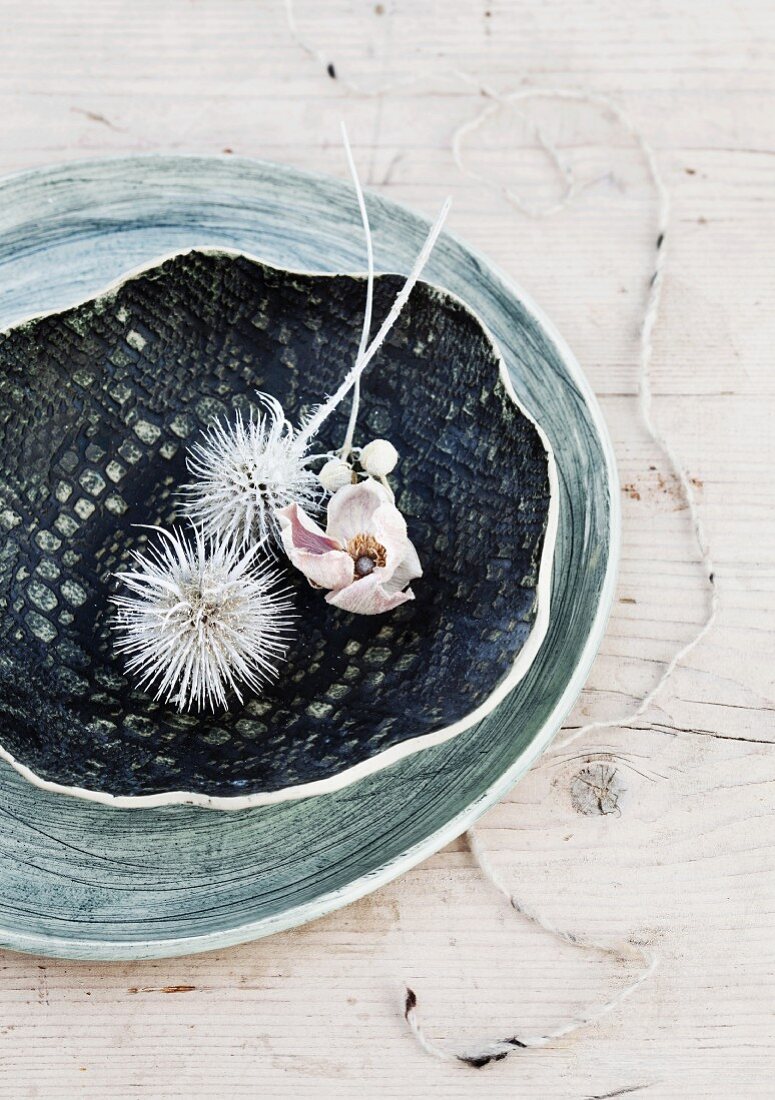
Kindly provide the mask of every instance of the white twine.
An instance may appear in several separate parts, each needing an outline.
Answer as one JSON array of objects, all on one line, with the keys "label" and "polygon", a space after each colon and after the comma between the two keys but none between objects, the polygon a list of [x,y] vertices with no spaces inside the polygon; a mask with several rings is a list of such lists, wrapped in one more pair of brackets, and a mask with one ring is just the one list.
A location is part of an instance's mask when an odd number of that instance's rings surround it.
[{"label": "white twine", "polygon": [[[639,130],[627,112],[607,96],[570,89],[526,89],[502,95],[483,89],[490,96],[497,95],[497,101],[483,109],[471,120],[461,125],[453,136],[453,157],[461,171],[485,184],[489,181],[465,168],[462,157],[464,137],[480,127],[501,106],[538,98],[585,103],[600,107],[613,117],[635,141],[640,150],[654,186],[657,199],[657,219],[654,266],[650,281],[640,335],[638,362],[638,410],[651,440],[662,450],[681,489],[699,551],[702,570],[708,581],[708,597],[706,614],[700,628],[667,662],[656,682],[633,710],[617,719],[595,721],[579,727],[553,747],[554,752],[560,752],[587,733],[629,724],[641,717],[660,694],[678,666],[699,644],[712,628],[718,615],[719,603],[713,560],[692,483],[672,444],[654,420],[651,369],[654,330],[659,314],[664,278],[667,240],[671,213],[670,196],[659,168],[654,150]],[[502,192],[509,201],[529,217],[543,217],[564,209],[579,191],[572,174],[542,136],[541,143],[562,175],[565,183],[564,193],[559,202],[544,210],[529,207],[511,187],[501,187]]]},{"label": "white twine", "polygon": [[469,831],[467,835],[470,851],[482,873],[507,901],[514,910],[547,933],[575,947],[600,953],[619,961],[623,955],[632,955],[645,964],[640,974],[603,1004],[588,1009],[570,1021],[541,1035],[516,1035],[505,1039],[487,1042],[469,1049],[454,1050],[430,1040],[423,1030],[418,1018],[417,998],[413,990],[407,987],[404,995],[403,1012],[406,1020],[417,1041],[427,1053],[440,1060],[464,1063],[474,1068],[481,1068],[493,1061],[501,1061],[516,1050],[544,1047],[598,1022],[617,1008],[637,990],[652,975],[658,964],[657,956],[643,948],[628,942],[615,947],[585,939],[557,928],[530,910],[514,897],[500,881],[488,857],[482,849],[477,838]]},{"label": "white twine", "polygon": [[[626,725],[641,717],[663,690],[679,664],[701,643],[716,622],[719,604],[713,560],[691,480],[671,442],[654,421],[651,371],[653,336],[661,304],[670,216],[670,198],[653,149],[625,110],[607,96],[566,88],[535,88],[502,94],[476,77],[453,68],[436,74],[423,74],[394,82],[378,90],[366,89],[337,73],[332,62],[299,34],[295,23],[293,0],[284,0],[289,32],[294,41],[347,89],[363,97],[373,97],[432,78],[453,77],[492,101],[454,131],[451,153],[460,172],[491,188],[491,181],[467,167],[463,157],[465,138],[480,128],[496,111],[509,106],[526,118],[516,105],[538,98],[588,104],[604,110],[629,134],[639,148],[657,197],[657,218],[654,261],[640,333],[638,360],[638,409],[646,431],[665,456],[681,489],[709,588],[707,611],[700,629],[671,657],[653,686],[631,712],[617,719],[591,722],[576,729],[553,748],[556,754],[587,733]],[[416,994],[407,987],[403,1007],[404,1016],[418,1043],[428,1054],[446,1061],[460,1061],[477,1068],[504,1058],[517,1049],[544,1046],[596,1022],[613,1011],[650,977],[657,965],[657,956],[628,943],[624,950],[638,953],[646,965],[639,976],[610,1000],[545,1035],[514,1037],[490,1043],[467,1053],[450,1050],[429,1040],[419,1025]],[[579,185],[571,167],[536,124],[531,123],[537,143],[543,149],[562,181],[562,194],[556,202],[539,208],[525,201],[513,187],[504,184],[498,188],[513,206],[531,218],[549,217],[568,207],[587,184]],[[501,885],[472,830],[466,834],[472,854],[485,877],[506,897],[513,909],[547,932],[573,945],[619,957],[623,950],[594,943],[558,929],[531,912]]]},{"label": "white twine", "polygon": [[[359,176],[352,152],[345,124],[342,120],[341,131],[349,168],[356,194],[364,232],[367,256],[367,279],[366,300],[360,340],[356,361],[365,354],[371,327],[373,302],[374,270],[373,243],[367,209]],[[341,460],[346,462],[352,448],[360,404],[361,377],[358,376],[353,387],[353,396],[350,416],[344,441],[341,450]]]}]

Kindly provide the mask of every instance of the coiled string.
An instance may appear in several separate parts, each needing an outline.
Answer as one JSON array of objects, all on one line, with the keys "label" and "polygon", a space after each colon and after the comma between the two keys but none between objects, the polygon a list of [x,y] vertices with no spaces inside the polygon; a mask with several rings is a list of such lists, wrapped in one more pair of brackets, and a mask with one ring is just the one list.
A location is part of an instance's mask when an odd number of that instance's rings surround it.
[{"label": "coiled string", "polygon": [[[665,687],[680,663],[699,645],[713,627],[719,611],[719,597],[711,551],[697,503],[695,489],[670,440],[654,420],[651,369],[654,331],[659,317],[670,228],[671,200],[654,151],[629,114],[618,104],[606,95],[572,88],[541,87],[502,93],[476,76],[457,69],[408,77],[388,84],[376,90],[362,87],[338,72],[328,57],[300,34],[296,25],[293,0],[283,0],[289,33],[298,46],[340,84],[355,95],[372,98],[414,85],[450,78],[465,84],[476,95],[488,101],[472,118],[460,124],[452,137],[452,153],[456,166],[465,175],[492,190],[493,182],[468,167],[465,160],[465,140],[498,111],[508,107],[526,117],[520,106],[537,99],[586,104],[598,108],[616,122],[635,142],[647,169],[656,198],[656,220],[653,257],[640,330],[637,366],[638,411],[649,437],[663,453],[679,485],[699,551],[702,572],[707,584],[707,609],[701,626],[665,665],[655,683],[632,710],[613,720],[596,721],[579,726],[551,748],[554,755],[561,752],[576,740],[591,732],[627,725],[643,716]],[[654,973],[658,957],[630,943],[616,949],[586,940],[553,927],[522,904],[502,886],[473,829],[465,835],[472,855],[484,877],[506,898],[513,909],[545,931],[577,947],[621,957],[622,952],[636,955],[642,962],[641,974],[609,1000],[579,1015],[576,1019],[539,1036],[517,1036],[485,1043],[473,1050],[452,1050],[429,1040],[420,1026],[415,992],[406,988],[402,1013],[419,1044],[432,1056],[478,1068],[504,1058],[515,1051],[546,1046],[602,1019],[629,997]],[[496,187],[521,214],[533,218],[548,218],[566,209],[584,188],[556,146],[533,124],[534,137],[560,178],[563,190],[558,200],[541,207],[527,202],[513,186]]]}]

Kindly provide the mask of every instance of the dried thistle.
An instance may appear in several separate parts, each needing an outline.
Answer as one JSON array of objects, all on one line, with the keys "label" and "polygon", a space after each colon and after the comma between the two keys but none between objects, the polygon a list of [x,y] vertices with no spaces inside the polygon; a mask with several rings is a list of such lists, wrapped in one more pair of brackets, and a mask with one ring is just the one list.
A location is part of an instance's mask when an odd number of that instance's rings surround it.
[{"label": "dried thistle", "polygon": [[232,689],[241,703],[240,685],[256,693],[277,676],[277,664],[284,658],[291,633],[292,607],[284,589],[279,588],[280,576],[274,568],[256,560],[260,543],[245,551],[235,538],[209,539],[199,527],[192,530],[191,536],[150,527],[162,537],[144,552],[133,551],[135,569],[115,574],[130,593],[111,599],[118,610],[112,625],[118,636],[116,650],[126,655],[128,672],[139,677],[138,688],[152,687],[156,699],[172,702],[180,709],[227,706],[227,692]]},{"label": "dried thistle", "polygon": [[242,547],[277,535],[276,511],[296,500],[315,513],[324,493],[320,480],[308,467],[306,453],[308,442],[300,436],[286,418],[281,405],[274,397],[260,392],[259,398],[263,411],[251,411],[246,418],[239,412],[231,425],[215,421],[205,432],[203,439],[193,445],[188,454],[187,467],[194,480],[181,489],[185,512],[209,537],[232,539]]}]

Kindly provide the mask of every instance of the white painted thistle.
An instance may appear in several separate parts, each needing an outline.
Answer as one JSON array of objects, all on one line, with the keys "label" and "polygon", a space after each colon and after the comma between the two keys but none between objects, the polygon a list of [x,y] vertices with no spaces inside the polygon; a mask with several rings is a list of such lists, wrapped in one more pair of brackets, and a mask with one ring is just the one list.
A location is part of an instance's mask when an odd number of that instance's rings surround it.
[{"label": "white painted thistle", "polygon": [[117,610],[112,625],[117,634],[116,650],[127,657],[127,672],[137,677],[137,687],[154,691],[155,698],[174,703],[180,710],[227,707],[227,693],[232,690],[242,702],[241,686],[257,693],[277,676],[277,664],[284,658],[291,634],[292,606],[280,584],[280,574],[264,561],[257,560],[260,543],[244,550],[235,538],[209,539],[199,527],[186,534],[151,527],[160,537],[143,552],[133,551],[134,569],[115,574],[129,592],[112,598]]},{"label": "white painted thistle", "polygon": [[252,410],[246,418],[240,411],[232,424],[216,421],[206,429],[203,438],[192,446],[187,457],[187,467],[194,480],[181,489],[185,512],[209,537],[233,539],[242,547],[277,535],[276,511],[296,500],[315,513],[324,494],[318,476],[307,466],[307,442],[286,418],[282,406],[274,397],[259,392],[260,410]]}]

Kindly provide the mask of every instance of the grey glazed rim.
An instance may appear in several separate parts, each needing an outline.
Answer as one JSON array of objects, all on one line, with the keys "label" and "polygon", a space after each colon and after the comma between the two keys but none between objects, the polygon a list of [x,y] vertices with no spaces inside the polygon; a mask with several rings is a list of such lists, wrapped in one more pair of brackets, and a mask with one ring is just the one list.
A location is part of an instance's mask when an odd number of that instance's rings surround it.
[{"label": "grey glazed rim", "polygon": [[[248,915],[225,916],[216,928],[199,919],[203,932],[193,931],[193,919],[169,918],[178,929],[154,928],[149,917],[135,916],[121,925],[113,918],[88,917],[89,931],[85,934],[55,917],[52,898],[34,901],[38,918],[27,928],[9,911],[3,916],[0,942],[11,948],[68,957],[112,960],[172,956],[213,949],[267,935],[320,916],[363,895],[401,874],[460,834],[507,791],[548,744],[578,695],[588,672],[604,630],[614,592],[619,530],[618,484],[613,452],[597,403],[573,355],[540,310],[509,279],[470,249],[464,250],[494,296],[512,301],[514,309],[523,308],[557,353],[574,406],[582,407],[595,454],[602,510],[597,532],[602,542],[603,558],[596,567],[601,580],[593,602],[583,616],[583,625],[568,676],[542,709],[541,723],[528,742],[492,780],[457,799],[459,809],[433,821],[406,822],[388,857],[381,851],[351,868],[352,859],[340,874],[328,873],[315,894],[253,919]],[[207,242],[233,240],[243,233],[241,211],[236,202],[241,193],[240,175],[259,189],[267,179],[306,191],[319,189],[335,196],[345,188],[330,179],[243,158],[168,157],[153,153],[142,157],[110,157],[17,174],[2,181],[8,195],[16,187],[56,198],[74,179],[76,187],[93,188],[110,177],[117,190],[116,178],[131,177],[124,193],[138,187],[138,174],[150,179],[162,196],[175,187],[177,179],[197,177],[197,184],[180,188],[187,203],[201,212],[206,228],[199,234],[187,219],[184,229],[191,243],[201,238]],[[43,812],[55,820],[59,802],[90,809],[88,813],[65,811],[63,828],[77,830],[79,821],[99,821],[99,807],[68,799],[55,799],[20,781],[10,769],[2,781],[6,799],[18,817],[37,821],[36,798],[44,798]],[[208,180],[233,202],[235,228],[218,221],[214,229],[205,216],[213,216],[200,180]],[[20,222],[6,205],[7,217],[0,206],[0,272],[5,275],[3,246],[18,247],[13,231]],[[31,311],[16,304],[29,296],[22,281],[17,279],[6,298],[6,324]],[[35,303],[64,308],[69,297],[47,277]],[[375,209],[406,223],[417,223],[416,217],[398,205],[370,196]],[[55,881],[61,884],[72,856],[67,843],[54,838],[59,846],[51,856],[58,861]],[[188,810],[184,818],[177,813],[170,823],[183,820],[195,826],[202,811]],[[91,280],[88,271],[80,276],[83,286],[100,286],[108,279]],[[21,827],[10,821],[7,828],[20,844]],[[104,811],[112,824],[124,815],[119,811]],[[154,815],[130,815],[133,821],[149,821]],[[261,224],[255,209],[251,208],[252,223]],[[132,241],[135,253],[143,254],[142,245]],[[56,227],[69,224],[66,211]],[[223,201],[212,206],[220,218]],[[450,234],[450,241],[460,250],[460,243]],[[44,252],[49,247],[45,238],[40,246]],[[116,218],[115,208],[109,208],[109,217]],[[405,839],[410,826],[415,836]],[[297,803],[300,813],[308,803]],[[263,821],[263,810],[253,812]],[[370,793],[375,785],[371,780],[367,785]],[[430,750],[436,760],[439,750]],[[328,802],[328,796],[313,802]]]}]

